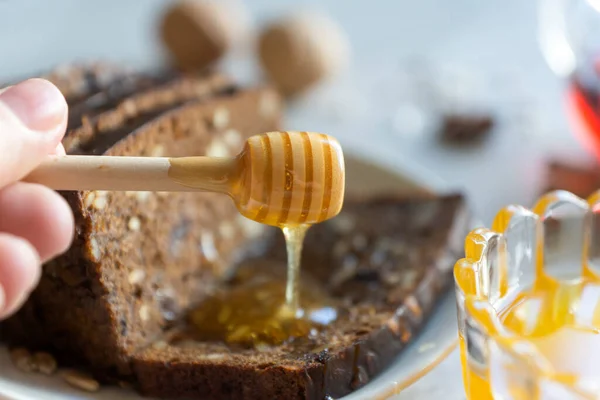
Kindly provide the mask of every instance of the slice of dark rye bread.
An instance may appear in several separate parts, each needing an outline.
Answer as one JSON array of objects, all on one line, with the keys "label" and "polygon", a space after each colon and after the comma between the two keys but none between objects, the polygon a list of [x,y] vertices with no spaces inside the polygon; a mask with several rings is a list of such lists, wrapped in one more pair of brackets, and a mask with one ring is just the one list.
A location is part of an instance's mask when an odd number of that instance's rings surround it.
[{"label": "slice of dark rye bread", "polygon": [[[437,301],[452,282],[452,265],[462,255],[464,239],[472,223],[462,195],[449,195],[432,198],[376,198],[368,200],[347,200],[339,216],[327,222],[311,227],[307,234],[302,264],[302,275],[313,278],[341,303],[340,317],[320,332],[276,346],[261,345],[251,349],[229,345],[185,340],[188,329],[185,325],[175,327],[160,340],[133,357],[133,366],[141,393],[167,398],[216,399],[323,399],[343,396],[363,386],[388,365],[417,334],[434,308]],[[220,290],[234,290],[255,275],[285,273],[285,246],[280,233],[276,230],[267,241],[264,253],[249,257],[239,264],[240,273],[230,283],[221,285]]]},{"label": "slice of dark rye bread", "polygon": [[[217,343],[172,340],[188,330],[183,322],[188,310],[216,292],[232,290],[255,272],[285,274],[285,249],[280,232],[271,230],[269,236],[260,236],[264,228],[239,217],[230,201],[220,195],[181,193],[64,192],[76,215],[76,239],[70,251],[45,266],[41,282],[21,311],[0,325],[0,337],[12,344],[51,350],[62,362],[87,365],[101,381],[129,380],[145,395],[174,398],[215,399],[317,399],[342,396],[364,385],[391,362],[424,324],[438,299],[451,282],[451,266],[462,254],[462,242],[469,226],[469,217],[461,195],[426,198],[387,198],[347,201],[339,217],[309,229],[303,259],[303,276],[312,276],[341,302],[340,317],[323,331],[276,346],[261,346],[251,349]],[[79,84],[61,82],[72,109],[82,117],[72,117],[65,145],[70,154],[147,155],[236,154],[246,136],[278,128],[281,104],[275,93],[267,89],[241,90],[219,74],[183,77],[167,73],[149,75],[125,73],[114,67],[72,69]],[[240,251],[250,245],[256,251],[240,261]],[[231,267],[241,271],[230,280]]]},{"label": "slice of dark rye bread", "polygon": [[[64,361],[90,365],[99,378],[128,377],[132,380],[131,358],[135,351],[148,345],[186,309],[199,300],[231,263],[229,259],[242,242],[255,232],[256,228],[237,229],[239,216],[232,202],[225,196],[206,193],[91,192],[62,192],[75,213],[76,233],[74,243],[67,253],[45,265],[40,283],[22,309],[15,316],[0,324],[0,337],[11,343],[37,348],[50,348]],[[125,77],[117,68],[103,67],[103,79],[97,79],[97,68],[82,67],[70,68],[75,82],[68,84],[63,70],[59,86],[63,87],[71,108],[81,116],[79,121],[72,119],[63,143],[68,153],[79,154],[193,156],[197,155],[233,156],[241,150],[245,139],[251,135],[279,129],[281,103],[275,92],[267,88],[241,89],[220,75],[183,76],[159,74],[130,74],[128,87],[120,85]],[[45,77],[52,80],[55,73]]]}]

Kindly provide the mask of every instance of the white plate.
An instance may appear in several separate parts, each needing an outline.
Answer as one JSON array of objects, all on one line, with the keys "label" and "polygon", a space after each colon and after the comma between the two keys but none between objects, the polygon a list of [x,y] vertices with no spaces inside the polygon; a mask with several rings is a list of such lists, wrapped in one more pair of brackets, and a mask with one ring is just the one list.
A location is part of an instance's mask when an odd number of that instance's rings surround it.
[{"label": "white plate", "polygon": [[[384,399],[400,391],[415,382],[443,360],[457,345],[457,327],[454,294],[451,290],[431,317],[421,333],[400,355],[393,364],[365,387],[345,397],[344,400],[372,399]],[[7,400],[75,400],[142,399],[138,394],[117,388],[103,388],[98,392],[90,394],[69,387],[57,376],[48,377],[37,374],[29,374],[23,373],[14,368],[9,359],[6,351],[3,347],[0,351],[0,400]],[[423,171],[415,170],[414,166],[407,168],[396,165],[377,166],[358,157],[346,156],[347,180],[347,193],[368,194],[397,192],[406,193],[424,193],[446,191],[446,187],[434,177]],[[344,146],[345,152],[366,154],[364,150],[348,144]]]}]

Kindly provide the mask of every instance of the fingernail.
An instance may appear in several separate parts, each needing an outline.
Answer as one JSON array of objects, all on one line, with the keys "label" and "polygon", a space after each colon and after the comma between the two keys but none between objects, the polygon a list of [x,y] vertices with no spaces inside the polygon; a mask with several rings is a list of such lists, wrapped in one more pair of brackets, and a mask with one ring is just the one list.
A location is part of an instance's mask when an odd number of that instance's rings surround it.
[{"label": "fingernail", "polygon": [[42,131],[50,130],[57,127],[63,120],[67,111],[67,107],[66,102],[62,94],[54,85],[47,81],[42,79],[30,79],[10,87],[0,94],[0,101],[11,110],[20,121],[31,130]]}]

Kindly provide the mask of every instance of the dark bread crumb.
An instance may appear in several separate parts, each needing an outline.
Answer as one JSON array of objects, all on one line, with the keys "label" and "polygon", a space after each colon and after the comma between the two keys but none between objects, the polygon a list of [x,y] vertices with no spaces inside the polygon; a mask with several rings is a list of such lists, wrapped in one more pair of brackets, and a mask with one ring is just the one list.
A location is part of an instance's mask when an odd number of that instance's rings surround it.
[{"label": "dark bread crumb", "polygon": [[491,115],[465,115],[452,114],[444,116],[440,132],[441,140],[446,143],[458,145],[471,144],[479,142],[483,140],[494,126],[494,121]]}]

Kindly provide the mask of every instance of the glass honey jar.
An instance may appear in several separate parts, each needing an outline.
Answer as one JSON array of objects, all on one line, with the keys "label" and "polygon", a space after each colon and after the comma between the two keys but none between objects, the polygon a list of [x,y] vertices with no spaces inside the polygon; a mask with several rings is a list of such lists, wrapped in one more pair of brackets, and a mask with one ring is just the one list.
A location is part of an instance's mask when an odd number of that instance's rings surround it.
[{"label": "glass honey jar", "polygon": [[508,206],[498,212],[490,229],[482,228],[473,230],[465,240],[465,257],[457,262],[454,269],[458,310],[459,340],[465,390],[468,400],[500,399],[505,400],[543,400],[600,399],[600,191],[585,200],[565,191],[555,191],[542,196],[531,210],[521,206]]}]

